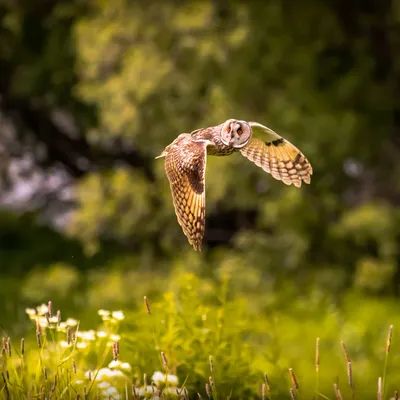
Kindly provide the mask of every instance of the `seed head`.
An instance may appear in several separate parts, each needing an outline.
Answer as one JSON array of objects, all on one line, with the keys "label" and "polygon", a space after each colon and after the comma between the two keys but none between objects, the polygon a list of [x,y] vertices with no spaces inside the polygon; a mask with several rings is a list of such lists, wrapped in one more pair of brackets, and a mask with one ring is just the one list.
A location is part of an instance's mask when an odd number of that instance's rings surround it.
[{"label": "seed head", "polygon": [[206,383],[205,386],[206,393],[209,399],[211,399],[211,395],[212,395],[210,387],[208,383]]},{"label": "seed head", "polygon": [[210,375],[209,380],[210,386],[213,392],[215,389],[215,384],[213,379]]},{"label": "seed head", "polygon": [[387,338],[386,345],[386,353],[389,353],[391,345],[392,335],[393,325],[390,325]]},{"label": "seed head", "polygon": [[12,353],[11,344],[11,340],[9,336],[7,339],[7,348],[8,356],[11,357]]},{"label": "seed head", "polygon": [[351,360],[348,352],[344,342],[345,341],[341,340],[341,344],[345,355],[346,359],[347,362],[351,362]]},{"label": "seed head", "polygon": [[267,384],[263,383],[261,389],[261,394],[262,400],[265,400],[266,396],[266,385]]},{"label": "seed head", "polygon": [[347,365],[347,369],[348,381],[350,387],[353,388],[353,380],[352,369],[352,365],[351,361],[348,361]]},{"label": "seed head", "polygon": [[75,360],[72,360],[72,368],[75,375],[77,371],[76,363]]},{"label": "seed head", "polygon": [[151,314],[149,303],[147,297],[148,296],[144,296],[144,303],[146,310],[149,315]]},{"label": "seed head", "polygon": [[293,387],[293,388],[298,389],[299,387],[297,380],[292,368],[289,368],[289,372]]},{"label": "seed head", "polygon": [[215,372],[214,371],[214,366],[213,359],[211,355],[209,355],[209,364],[211,373]]},{"label": "seed head", "polygon": [[378,379],[378,387],[377,398],[378,400],[382,400],[382,379],[380,376]]},{"label": "seed head", "polygon": [[163,351],[161,351],[161,356],[163,364],[164,367],[168,367],[168,362],[166,357]]},{"label": "seed head", "polygon": [[339,391],[338,387],[336,383],[334,385],[334,389],[337,400],[343,400],[341,394],[340,389]]}]

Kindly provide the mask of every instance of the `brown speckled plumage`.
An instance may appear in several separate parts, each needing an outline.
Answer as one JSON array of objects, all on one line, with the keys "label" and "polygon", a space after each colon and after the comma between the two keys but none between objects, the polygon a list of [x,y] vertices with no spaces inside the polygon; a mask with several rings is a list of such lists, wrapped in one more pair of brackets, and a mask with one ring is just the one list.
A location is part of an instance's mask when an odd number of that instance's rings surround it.
[{"label": "brown speckled plumage", "polygon": [[[178,222],[181,226],[190,243],[197,252],[201,250],[205,227],[205,183],[206,155],[226,156],[239,151],[247,158],[277,179],[288,185],[292,184],[298,187],[303,183],[310,183],[310,177],[313,173],[312,168],[306,157],[291,143],[268,128],[255,122],[240,121],[231,119],[222,124],[212,127],[198,129],[189,134],[180,134],[157,158],[165,157],[165,171],[170,183],[173,202]],[[261,130],[263,134],[267,134],[267,142],[253,136],[253,130]]]}]

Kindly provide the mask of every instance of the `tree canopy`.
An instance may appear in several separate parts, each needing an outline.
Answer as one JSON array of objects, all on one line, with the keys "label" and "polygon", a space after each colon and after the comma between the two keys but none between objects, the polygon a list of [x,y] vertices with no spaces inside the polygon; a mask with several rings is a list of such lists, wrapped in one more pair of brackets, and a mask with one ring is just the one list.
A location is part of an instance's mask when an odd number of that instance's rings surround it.
[{"label": "tree canopy", "polygon": [[[238,155],[224,158],[209,157],[206,178],[207,212],[205,250],[197,261],[211,266],[226,263],[252,265],[277,285],[288,278],[309,285],[317,284],[332,292],[354,285],[371,293],[397,292],[399,250],[400,106],[398,92],[400,86],[399,29],[400,8],[397,1],[304,1],[299,3],[282,0],[263,2],[190,1],[185,4],[172,1],[157,2],[131,1],[19,1],[0,4],[0,142],[1,200],[5,209],[35,213],[60,232],[64,240],[80,241],[89,258],[106,247],[111,249],[107,259],[125,254],[133,256],[132,267],[147,269],[194,258],[176,220],[162,161],[153,158],[180,133],[219,123],[232,117],[265,123],[300,147],[315,168],[311,185],[298,189],[281,184]],[[11,219],[0,219],[0,229],[6,229]],[[14,240],[21,241],[27,232],[22,229]],[[46,262],[39,257],[34,262]]]}]

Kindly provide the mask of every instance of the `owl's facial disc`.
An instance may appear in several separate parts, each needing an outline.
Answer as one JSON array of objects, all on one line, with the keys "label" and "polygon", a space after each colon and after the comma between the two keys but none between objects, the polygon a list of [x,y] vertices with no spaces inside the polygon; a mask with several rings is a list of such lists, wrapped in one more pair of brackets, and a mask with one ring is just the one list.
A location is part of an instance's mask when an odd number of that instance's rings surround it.
[{"label": "owl's facial disc", "polygon": [[231,119],[225,122],[222,127],[221,132],[221,139],[224,144],[231,147],[236,148],[241,148],[245,146],[249,141],[252,135],[252,131],[250,127],[247,122]]}]

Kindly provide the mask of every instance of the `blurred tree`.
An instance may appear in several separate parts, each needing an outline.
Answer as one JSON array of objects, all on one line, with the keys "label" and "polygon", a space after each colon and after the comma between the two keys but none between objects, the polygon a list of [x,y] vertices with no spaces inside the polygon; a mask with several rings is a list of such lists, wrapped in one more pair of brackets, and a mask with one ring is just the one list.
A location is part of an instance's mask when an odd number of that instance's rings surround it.
[{"label": "blurred tree", "polygon": [[[105,239],[114,241],[138,255],[137,264],[149,268],[161,260],[184,258],[192,252],[176,221],[162,162],[152,160],[176,135],[204,126],[217,124],[231,117],[261,121],[286,136],[304,150],[314,167],[315,175],[310,186],[299,189],[284,186],[238,155],[224,159],[209,158],[207,174],[207,221],[206,242],[209,248],[228,245],[236,263],[245,263],[264,270],[264,275],[280,285],[289,276],[301,283],[314,282],[334,291],[352,283],[369,291],[396,290],[400,280],[398,264],[399,257],[400,145],[398,132],[400,127],[400,59],[398,55],[400,7],[396,1],[308,1],[297,3],[284,0],[261,2],[190,1],[184,5],[175,1],[149,2],[124,0],[82,2],[78,1],[7,2],[0,6],[0,99],[2,170],[3,197],[16,181],[14,170],[45,175],[25,206],[51,209],[48,204],[59,203],[49,218],[72,208],[73,214],[68,217],[67,232],[81,239],[87,249],[94,253]],[[362,275],[384,264],[386,274],[381,284],[371,285]],[[220,263],[228,253],[219,247],[207,261],[210,266]],[[49,176],[57,175],[61,184],[48,185]],[[356,274],[339,274],[339,268]],[[334,285],[331,276],[341,276]]]}]

